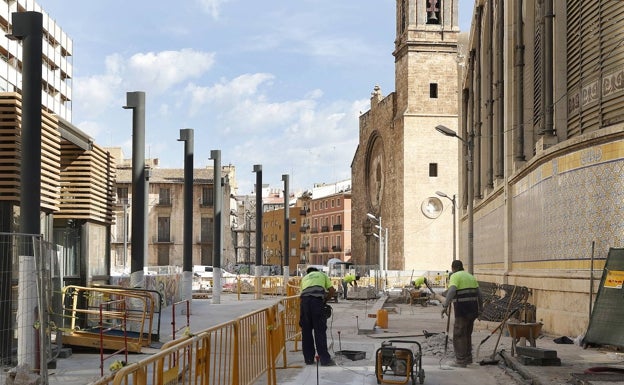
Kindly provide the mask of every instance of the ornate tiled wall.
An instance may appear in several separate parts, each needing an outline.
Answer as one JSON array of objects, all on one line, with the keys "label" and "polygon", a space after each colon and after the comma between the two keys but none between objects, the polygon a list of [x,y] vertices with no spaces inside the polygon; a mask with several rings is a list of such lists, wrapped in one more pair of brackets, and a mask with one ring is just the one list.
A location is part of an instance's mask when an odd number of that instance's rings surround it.
[{"label": "ornate tiled wall", "polygon": [[513,262],[524,262],[574,260],[591,258],[591,241],[595,241],[595,258],[600,259],[606,258],[609,247],[622,247],[624,230],[624,140],[595,146],[556,157],[539,166],[519,182],[511,186],[513,205],[513,214],[510,219],[512,228],[512,243],[511,247]]}]

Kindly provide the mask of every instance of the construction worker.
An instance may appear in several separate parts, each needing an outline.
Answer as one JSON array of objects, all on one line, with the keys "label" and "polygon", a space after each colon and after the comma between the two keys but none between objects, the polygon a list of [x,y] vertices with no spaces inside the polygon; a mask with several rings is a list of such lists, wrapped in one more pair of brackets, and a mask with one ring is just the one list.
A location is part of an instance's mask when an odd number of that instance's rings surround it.
[{"label": "construction worker", "polygon": [[343,277],[342,281],[341,281],[343,289],[343,297],[346,301],[347,297],[347,290],[349,285],[353,287],[357,287],[357,282],[360,278],[360,276],[349,273]]},{"label": "construction worker", "polygon": [[328,276],[314,267],[309,267],[306,271],[306,275],[302,278],[300,287],[301,291],[300,297],[300,317],[299,324],[302,330],[302,349],[306,365],[313,365],[316,354],[318,354],[321,366],[336,366],[335,362],[331,357],[328,351],[326,329],[327,331],[327,317],[324,311],[326,300],[335,294],[335,290]]},{"label": "construction worker", "polygon": [[463,263],[459,260],[452,261],[452,273],[449,280],[449,286],[443,304],[442,317],[449,316],[448,306],[452,303],[454,304],[455,319],[453,331],[453,345],[455,353],[455,362],[449,365],[459,367],[465,367],[473,362],[472,353],[472,342],[471,337],[475,320],[477,319],[482,302],[481,294],[478,283],[475,277],[463,269]]},{"label": "construction worker", "polygon": [[420,277],[413,281],[412,280],[412,285],[416,288],[418,289],[419,288],[424,284],[426,285],[427,283],[427,279],[424,277]]}]

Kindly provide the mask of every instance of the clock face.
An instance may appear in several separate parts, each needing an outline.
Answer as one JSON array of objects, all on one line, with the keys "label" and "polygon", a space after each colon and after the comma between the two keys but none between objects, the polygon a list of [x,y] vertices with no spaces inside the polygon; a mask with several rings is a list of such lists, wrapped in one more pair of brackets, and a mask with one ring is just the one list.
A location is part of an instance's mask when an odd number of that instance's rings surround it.
[{"label": "clock face", "polygon": [[368,193],[369,202],[373,211],[378,212],[381,204],[384,186],[384,178],[385,170],[383,144],[379,137],[375,137],[371,146],[367,155],[366,171],[367,195]]},{"label": "clock face", "polygon": [[421,205],[421,210],[425,216],[431,219],[435,219],[435,218],[439,217],[443,209],[443,205],[440,199],[436,197],[429,197],[424,200]]}]

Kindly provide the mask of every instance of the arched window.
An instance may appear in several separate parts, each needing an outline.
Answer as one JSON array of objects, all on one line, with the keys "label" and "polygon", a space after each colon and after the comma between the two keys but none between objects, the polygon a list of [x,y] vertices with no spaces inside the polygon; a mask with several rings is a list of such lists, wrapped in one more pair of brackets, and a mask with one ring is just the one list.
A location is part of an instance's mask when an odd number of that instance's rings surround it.
[{"label": "arched window", "polygon": [[442,0],[427,0],[427,24],[440,24],[441,13],[440,11],[442,4]]}]

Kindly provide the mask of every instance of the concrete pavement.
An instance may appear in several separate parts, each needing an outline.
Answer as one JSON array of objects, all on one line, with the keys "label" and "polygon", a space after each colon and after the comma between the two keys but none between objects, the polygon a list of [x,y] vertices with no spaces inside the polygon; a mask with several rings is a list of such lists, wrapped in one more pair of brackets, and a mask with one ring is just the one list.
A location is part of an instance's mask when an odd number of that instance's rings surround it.
[{"label": "concrete pavement", "polygon": [[[444,355],[447,320],[440,317],[440,306],[409,305],[396,298],[390,298],[383,308],[388,310],[388,329],[373,328],[369,314],[375,312],[376,300],[341,300],[337,303],[330,303],[334,310],[329,322],[328,334],[330,350],[338,365],[334,367],[320,367],[304,364],[299,344],[297,351],[293,343],[288,343],[286,368],[276,370],[278,383],[282,385],[319,384],[378,384],[375,372],[375,354],[384,340],[411,340],[419,342],[422,347],[422,363],[425,384],[444,384],[485,385],[527,383],[539,385],[580,384],[601,384],[609,378],[602,373],[583,375],[584,370],[594,367],[615,367],[624,368],[624,354],[605,348],[583,348],[577,345],[560,345],[553,342],[557,336],[543,336],[537,340],[537,347],[556,351],[562,366],[541,366],[525,365],[516,357],[510,357],[511,338],[503,333],[494,356],[500,360],[499,364],[482,366],[476,363],[464,368],[451,368],[446,365],[453,358],[452,341],[452,320],[450,324],[451,335],[446,346],[448,355]],[[191,322],[191,330],[196,332],[274,303],[277,299],[271,296],[258,301],[251,296],[244,296],[239,302],[234,294],[221,295],[221,304],[216,305],[209,299],[193,299]],[[57,369],[50,369],[49,383],[68,385],[86,384],[99,377],[99,353],[91,351],[78,352],[75,348],[70,357],[57,360]],[[473,335],[474,356],[476,360],[492,357],[499,333],[493,334],[479,349],[479,358],[476,357],[477,346],[488,336],[497,324],[477,321]],[[163,309],[161,321],[161,342],[171,340],[171,309]],[[335,353],[339,351],[365,352],[365,358],[353,361]],[[133,354],[130,361],[140,361],[141,355]],[[256,384],[265,384],[267,379],[263,376]],[[402,381],[406,376],[386,377]],[[155,346],[151,351],[147,349],[145,356],[158,350]],[[400,344],[392,344],[403,347],[413,347]],[[612,380],[620,378],[611,374]]]}]

